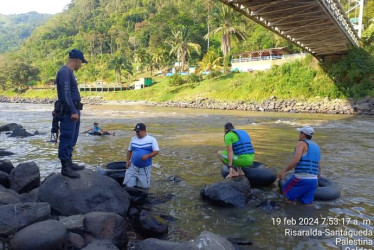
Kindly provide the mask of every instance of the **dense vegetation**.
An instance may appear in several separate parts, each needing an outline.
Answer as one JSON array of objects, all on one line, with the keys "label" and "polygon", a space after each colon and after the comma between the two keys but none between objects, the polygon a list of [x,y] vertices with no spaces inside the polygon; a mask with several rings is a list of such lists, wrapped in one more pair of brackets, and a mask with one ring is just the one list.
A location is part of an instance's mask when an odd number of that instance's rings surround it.
[{"label": "dense vegetation", "polygon": [[20,46],[23,41],[27,39],[35,28],[44,24],[52,16],[47,14],[41,14],[34,12],[30,12],[25,14],[11,15],[0,15],[0,53],[17,50]]},{"label": "dense vegetation", "polygon": [[[226,71],[232,55],[244,51],[285,46],[294,51],[300,51],[295,46],[216,1],[210,0],[129,0],[125,1],[115,0],[73,0],[66,11],[53,17],[44,25],[36,29],[31,36],[16,53],[0,55],[0,85],[5,89],[12,87],[21,91],[25,83],[37,82],[42,84],[53,81],[58,68],[66,62],[68,51],[73,48],[81,49],[85,54],[89,62],[77,74],[79,81],[88,83],[98,81],[128,83],[143,75],[153,76],[156,71],[166,71],[176,62],[180,62],[179,71],[187,65],[198,66],[200,71],[209,70],[215,73],[203,80],[197,75],[185,79],[177,76],[170,79],[159,79],[159,84],[145,90],[113,95],[119,98],[169,100],[177,97],[180,90],[180,97],[193,98],[197,96],[186,97],[186,93],[192,94],[194,90],[199,91],[199,95],[208,95],[212,98],[220,99],[228,98],[257,99],[266,98],[275,93],[279,96],[285,98],[305,95],[305,90],[309,90],[307,96],[356,97],[374,95],[373,84],[374,61],[373,56],[374,24],[365,16],[364,49],[354,49],[337,63],[331,62],[320,65],[311,58],[272,69],[271,71],[240,75],[230,74],[214,78],[220,74],[218,70]],[[373,0],[368,0],[368,9],[373,7]],[[147,93],[153,93],[152,97],[147,97]]]}]

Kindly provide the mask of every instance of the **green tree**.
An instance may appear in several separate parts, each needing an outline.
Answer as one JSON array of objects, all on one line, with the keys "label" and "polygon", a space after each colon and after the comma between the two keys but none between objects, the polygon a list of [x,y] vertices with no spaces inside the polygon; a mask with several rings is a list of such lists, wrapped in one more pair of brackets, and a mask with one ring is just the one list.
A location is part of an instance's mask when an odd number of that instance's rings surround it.
[{"label": "green tree", "polygon": [[188,28],[187,26],[183,26],[178,30],[173,30],[172,33],[173,37],[166,41],[166,43],[170,45],[171,49],[170,51],[170,55],[174,54],[179,62],[181,62],[181,69],[184,70],[184,66],[186,65],[187,60],[187,56],[189,56],[190,55],[192,51],[196,51],[199,55],[201,50],[201,46],[198,44],[189,42],[188,39]]},{"label": "green tree", "polygon": [[214,28],[211,32],[206,34],[204,37],[206,39],[217,34],[221,34],[221,50],[223,54],[223,58],[225,66],[226,71],[226,55],[230,52],[232,44],[232,37],[236,38],[239,40],[245,40],[246,36],[245,32],[240,24],[242,16],[235,11],[231,8],[225,5],[221,5],[218,9],[218,11],[214,13],[213,17],[218,27]]},{"label": "green tree", "polygon": [[28,62],[18,58],[8,62],[4,71],[7,75],[8,80],[11,84],[15,86],[18,92],[22,92],[24,88],[28,84],[32,81],[38,81],[39,79],[38,75],[39,71],[39,69],[33,66]]},{"label": "green tree", "polygon": [[204,56],[204,57],[200,63],[199,61],[199,71],[206,71],[219,70],[222,68],[221,65],[222,58],[217,52],[213,50],[209,50]]},{"label": "green tree", "polygon": [[132,75],[132,66],[130,62],[120,53],[116,53],[112,58],[110,61],[109,65],[109,69],[111,69],[115,71],[117,83],[121,83],[122,73],[123,72],[128,75],[128,74]]}]

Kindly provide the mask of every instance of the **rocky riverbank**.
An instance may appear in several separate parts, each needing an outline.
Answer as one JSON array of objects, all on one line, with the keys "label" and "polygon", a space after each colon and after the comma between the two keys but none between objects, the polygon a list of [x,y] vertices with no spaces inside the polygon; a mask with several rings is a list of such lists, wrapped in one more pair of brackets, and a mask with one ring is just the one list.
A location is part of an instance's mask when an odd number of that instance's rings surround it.
[{"label": "rocky riverbank", "polygon": [[198,108],[209,109],[232,110],[237,110],[279,112],[304,113],[316,113],[339,114],[355,114],[374,115],[374,98],[369,97],[358,101],[337,99],[331,100],[329,98],[317,99],[313,102],[307,101],[304,102],[295,100],[279,100],[275,97],[271,97],[270,99],[260,102],[248,102],[240,101],[235,103],[223,102],[217,102],[207,99],[203,99],[186,102],[176,102],[170,101],[162,103],[155,103],[152,105],[159,106],[177,107],[186,108]]},{"label": "rocky riverbank", "polygon": [[[316,98],[312,101],[298,101],[294,99],[290,100],[281,100],[274,96],[269,99],[261,102],[246,102],[242,101],[234,102],[218,102],[214,100],[206,99],[200,99],[189,101],[173,101],[161,102],[141,101],[137,102],[121,101],[111,101],[111,103],[137,103],[152,106],[187,108],[212,109],[229,110],[238,110],[257,111],[301,113],[314,113],[337,114],[347,114],[370,115],[374,115],[374,97],[368,97],[358,100],[349,100],[335,99],[331,100],[327,97],[323,98]],[[41,99],[30,99],[19,97],[6,97],[0,96],[0,102],[17,103],[29,103],[42,104],[53,103],[54,99],[43,98]],[[100,96],[86,97],[82,98],[82,102],[86,104],[101,104],[107,102]]]}]

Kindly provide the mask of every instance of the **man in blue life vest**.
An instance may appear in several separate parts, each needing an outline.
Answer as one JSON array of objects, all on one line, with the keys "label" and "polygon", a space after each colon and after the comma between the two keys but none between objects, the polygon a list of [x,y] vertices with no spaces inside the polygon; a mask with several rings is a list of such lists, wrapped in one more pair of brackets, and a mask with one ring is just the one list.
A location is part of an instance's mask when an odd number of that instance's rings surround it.
[{"label": "man in blue life vest", "polygon": [[73,72],[81,68],[82,63],[87,63],[82,52],[76,49],[74,49],[69,52],[69,58],[67,63],[59,69],[56,78],[58,100],[55,104],[55,111],[58,115],[58,119],[60,123],[60,139],[58,155],[62,165],[61,172],[62,175],[72,178],[78,178],[81,176],[75,170],[81,170],[85,167],[76,165],[72,161],[72,156],[73,148],[76,144],[79,135],[80,117],[80,110],[82,110],[81,98],[79,92],[76,78]]},{"label": "man in blue life vest", "polygon": [[150,188],[150,185],[152,158],[159,154],[159,147],[157,141],[153,136],[147,135],[146,129],[146,125],[143,123],[137,123],[133,131],[136,131],[136,136],[131,139],[128,149],[126,159],[127,157],[126,166],[127,170],[125,174],[125,178],[123,184],[128,187]]},{"label": "man in blue life vest", "polygon": [[311,140],[315,130],[309,126],[296,129],[300,132],[299,141],[296,146],[293,159],[283,171],[279,173],[279,179],[282,180],[287,172],[295,167],[295,173],[293,177],[284,184],[282,191],[286,200],[292,200],[290,201],[299,200],[303,204],[310,204],[314,199],[314,195],[316,191],[321,172],[320,161],[320,149],[318,145]]},{"label": "man in blue life vest", "polygon": [[[225,131],[224,140],[228,150],[219,150],[217,154],[220,161],[228,166],[229,170],[229,175],[225,178],[228,178],[245,175],[242,169],[244,167],[251,167],[253,163],[254,159],[254,154],[255,152],[249,135],[246,131],[242,130],[236,130],[232,124],[233,123],[226,123],[224,127],[224,133]],[[234,165],[237,169],[237,172],[233,167]]]}]

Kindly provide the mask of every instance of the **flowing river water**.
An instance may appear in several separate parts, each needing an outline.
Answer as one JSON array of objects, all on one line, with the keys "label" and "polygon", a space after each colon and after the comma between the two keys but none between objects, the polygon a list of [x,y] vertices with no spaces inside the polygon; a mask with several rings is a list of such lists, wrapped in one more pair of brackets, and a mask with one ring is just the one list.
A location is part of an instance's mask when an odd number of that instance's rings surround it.
[{"label": "flowing river water", "polygon": [[[107,104],[86,106],[82,114],[81,131],[89,130],[94,121],[98,121],[103,129],[116,132],[115,136],[100,137],[81,134],[75,150],[74,160],[84,163],[94,170],[97,165],[109,162],[124,161],[129,141],[134,134],[131,130],[137,122],[144,122],[147,126],[148,133],[157,138],[160,148],[160,155],[154,158],[151,193],[164,197],[173,197],[169,201],[154,206],[154,211],[174,217],[175,221],[169,223],[169,234],[164,238],[173,241],[190,240],[206,230],[226,236],[243,238],[253,242],[251,249],[343,249],[373,248],[368,243],[374,238],[366,233],[373,232],[374,214],[373,176],[374,144],[374,117],[312,114],[267,113],[239,111],[185,109],[131,105]],[[200,200],[200,190],[204,185],[213,183],[222,179],[220,172],[221,164],[217,161],[216,152],[224,148],[223,135],[223,126],[228,120],[238,128],[247,130],[251,136],[256,152],[255,160],[276,168],[278,172],[289,162],[298,139],[298,133],[295,129],[304,125],[314,126],[316,131],[313,139],[320,145],[322,154],[322,171],[323,175],[338,183],[341,189],[341,198],[331,202],[314,202],[313,206],[291,205],[284,203],[276,184],[270,187],[252,190],[254,198],[248,204],[246,208],[218,208]],[[52,105],[0,103],[0,125],[14,122],[23,125],[26,130],[30,132],[37,130],[46,134],[23,138],[10,138],[4,133],[0,134],[0,147],[16,154],[5,158],[11,160],[14,165],[27,161],[35,161],[40,168],[43,179],[50,173],[60,171],[56,144],[47,143],[50,128]],[[266,200],[274,201],[281,205],[276,209],[261,209],[256,206]],[[289,229],[315,231],[314,235],[289,235]],[[302,226],[300,218],[318,218],[307,222],[308,226]],[[167,181],[169,176],[177,176],[182,182]],[[333,236],[334,232],[343,232],[343,235]],[[292,218],[296,219],[296,225],[287,225],[293,223]],[[321,236],[317,232],[324,232]]]}]

